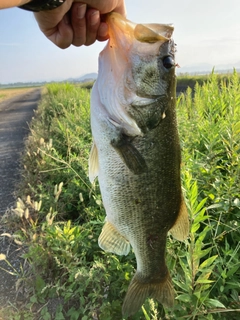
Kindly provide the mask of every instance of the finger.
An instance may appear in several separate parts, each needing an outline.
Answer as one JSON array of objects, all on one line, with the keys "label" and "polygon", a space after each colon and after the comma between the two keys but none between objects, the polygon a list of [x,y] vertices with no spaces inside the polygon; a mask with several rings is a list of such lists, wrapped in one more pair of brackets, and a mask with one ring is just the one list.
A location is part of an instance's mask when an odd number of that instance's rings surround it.
[{"label": "finger", "polygon": [[40,29],[45,35],[49,39],[55,44],[61,48],[64,49],[70,46],[72,42],[73,34],[72,26],[71,26],[68,14],[66,14],[70,9],[72,4],[72,0],[66,0],[61,6],[55,9],[50,11],[46,11],[36,12],[34,14]]},{"label": "finger", "polygon": [[108,39],[109,37],[108,31],[108,27],[107,23],[103,22],[101,22],[99,27],[98,29],[97,36],[97,40],[100,41],[104,41]]},{"label": "finger", "polygon": [[71,19],[73,31],[73,39],[72,44],[75,46],[80,46],[85,44],[86,40],[86,20],[85,16],[87,7],[87,5],[83,3],[73,3],[71,13]]},{"label": "finger", "polygon": [[[103,14],[114,11],[119,13],[123,15],[123,16],[127,16],[126,15],[125,1],[123,0],[84,0],[84,4],[85,2],[88,6],[89,7],[94,8],[98,10]],[[76,1],[82,1],[80,0],[73,0]]]},{"label": "finger", "polygon": [[115,9],[114,10],[114,11],[119,13],[125,17],[126,19],[127,11],[126,13],[126,8],[125,1],[119,1],[118,6],[117,5]]},{"label": "finger", "polygon": [[96,41],[98,29],[100,25],[100,14],[98,10],[93,9],[89,9],[86,14],[86,26],[87,30],[86,35],[86,40],[85,45],[88,46],[92,44]]},{"label": "finger", "polygon": [[72,44],[73,38],[73,32],[68,15],[69,14],[65,14],[63,18],[58,24],[55,28],[53,28],[47,32],[45,32],[45,34],[54,44],[63,49],[67,48]]}]

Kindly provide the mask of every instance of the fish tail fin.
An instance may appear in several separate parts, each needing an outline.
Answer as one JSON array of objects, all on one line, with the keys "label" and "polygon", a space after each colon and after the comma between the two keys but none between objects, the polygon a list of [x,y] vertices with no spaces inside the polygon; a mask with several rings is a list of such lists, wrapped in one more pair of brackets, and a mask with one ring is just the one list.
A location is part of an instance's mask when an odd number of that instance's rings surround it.
[{"label": "fish tail fin", "polygon": [[138,271],[133,278],[130,284],[125,298],[122,309],[123,316],[127,317],[136,313],[141,307],[147,298],[153,298],[157,300],[165,306],[169,308],[173,307],[174,303],[174,291],[169,273],[168,272],[164,280],[160,282],[151,282],[149,283],[145,282]]}]

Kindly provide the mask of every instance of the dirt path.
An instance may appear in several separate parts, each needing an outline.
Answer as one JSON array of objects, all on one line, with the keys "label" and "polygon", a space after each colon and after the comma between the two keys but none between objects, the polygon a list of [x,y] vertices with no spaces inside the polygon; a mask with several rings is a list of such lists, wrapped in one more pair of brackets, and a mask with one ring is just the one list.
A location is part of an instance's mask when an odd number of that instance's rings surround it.
[{"label": "dirt path", "polygon": [[29,131],[28,125],[34,114],[33,110],[37,108],[37,105],[40,99],[40,88],[29,92],[6,100],[0,103],[0,177],[1,181],[0,186],[0,214],[4,213],[8,207],[14,205],[14,198],[13,193],[16,182],[19,178],[19,171],[18,173],[20,155],[24,147],[24,140]]},{"label": "dirt path", "polygon": [[[35,89],[31,91],[0,102],[0,219],[7,209],[8,208],[13,206],[15,202],[14,191],[15,186],[20,178],[19,169],[20,165],[19,163],[21,154],[24,149],[24,140],[27,136],[29,131],[29,124],[34,114],[34,109],[36,110],[41,97],[41,89]],[[2,270],[1,267],[5,268],[12,272],[11,267],[7,266],[6,261],[0,261],[0,309],[10,301],[14,303],[16,296],[15,285],[17,278]],[[2,253],[6,255],[9,262],[18,271],[22,262],[19,257],[18,248],[8,237],[0,237],[0,254]],[[0,235],[6,231],[0,224]]]}]

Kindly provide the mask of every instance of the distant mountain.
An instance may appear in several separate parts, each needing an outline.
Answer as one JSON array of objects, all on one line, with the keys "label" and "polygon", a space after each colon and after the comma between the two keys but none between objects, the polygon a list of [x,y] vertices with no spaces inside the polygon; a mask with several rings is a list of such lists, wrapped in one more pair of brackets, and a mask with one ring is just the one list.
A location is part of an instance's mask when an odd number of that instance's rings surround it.
[{"label": "distant mountain", "polygon": [[233,70],[233,68],[237,69],[238,71],[240,68],[240,61],[237,62],[231,65],[227,64],[218,65],[217,68],[217,70]]},{"label": "distant mountain", "polygon": [[98,74],[96,73],[89,73],[77,78],[69,78],[64,80],[60,80],[42,81],[24,82],[9,83],[5,84],[0,83],[0,88],[16,87],[31,86],[42,86],[48,84],[46,83],[60,82],[58,83],[71,82],[73,83],[78,82],[84,82],[93,81],[97,79]]},{"label": "distant mountain", "polygon": [[211,65],[206,63],[202,63],[200,64],[193,65],[189,65],[181,66],[180,64],[180,67],[176,69],[177,73],[199,73],[203,72],[210,73],[214,66]]},{"label": "distant mountain", "polygon": [[69,78],[63,81],[66,82],[66,81],[69,82],[84,82],[94,80],[96,80],[98,75],[97,73],[90,73],[86,74],[80,77],[76,78]]},{"label": "distant mountain", "polygon": [[221,65],[215,65],[215,66],[210,64],[204,63],[193,65],[186,65],[176,69],[177,74],[185,73],[194,74],[207,74],[211,72],[214,69],[215,72],[222,73],[232,72],[234,68],[238,71],[240,70],[240,61],[234,64],[230,65],[231,64]]}]

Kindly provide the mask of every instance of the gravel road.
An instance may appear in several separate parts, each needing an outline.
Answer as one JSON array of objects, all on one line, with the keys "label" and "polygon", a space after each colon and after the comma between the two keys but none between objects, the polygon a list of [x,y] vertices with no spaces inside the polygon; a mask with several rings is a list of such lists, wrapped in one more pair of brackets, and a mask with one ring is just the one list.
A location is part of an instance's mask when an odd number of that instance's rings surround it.
[{"label": "gravel road", "polygon": [[[34,89],[34,90],[14,97],[6,100],[0,103],[0,219],[7,209],[13,207],[15,202],[14,191],[16,183],[20,180],[20,176],[19,170],[20,166],[20,158],[24,148],[24,141],[29,132],[29,124],[34,114],[34,110],[36,110],[41,97],[41,89]],[[5,261],[0,261],[0,309],[9,302],[14,303],[16,300],[16,291],[15,286],[17,277],[9,274],[1,269],[1,267],[6,269],[12,271],[11,267],[7,265]],[[20,266],[23,262],[19,256],[21,251],[18,246],[13,243],[7,236],[0,236],[0,254],[2,253],[6,255],[9,262],[16,270],[20,270]],[[0,224],[0,235],[6,231]],[[22,299],[19,295],[17,300]]]}]

